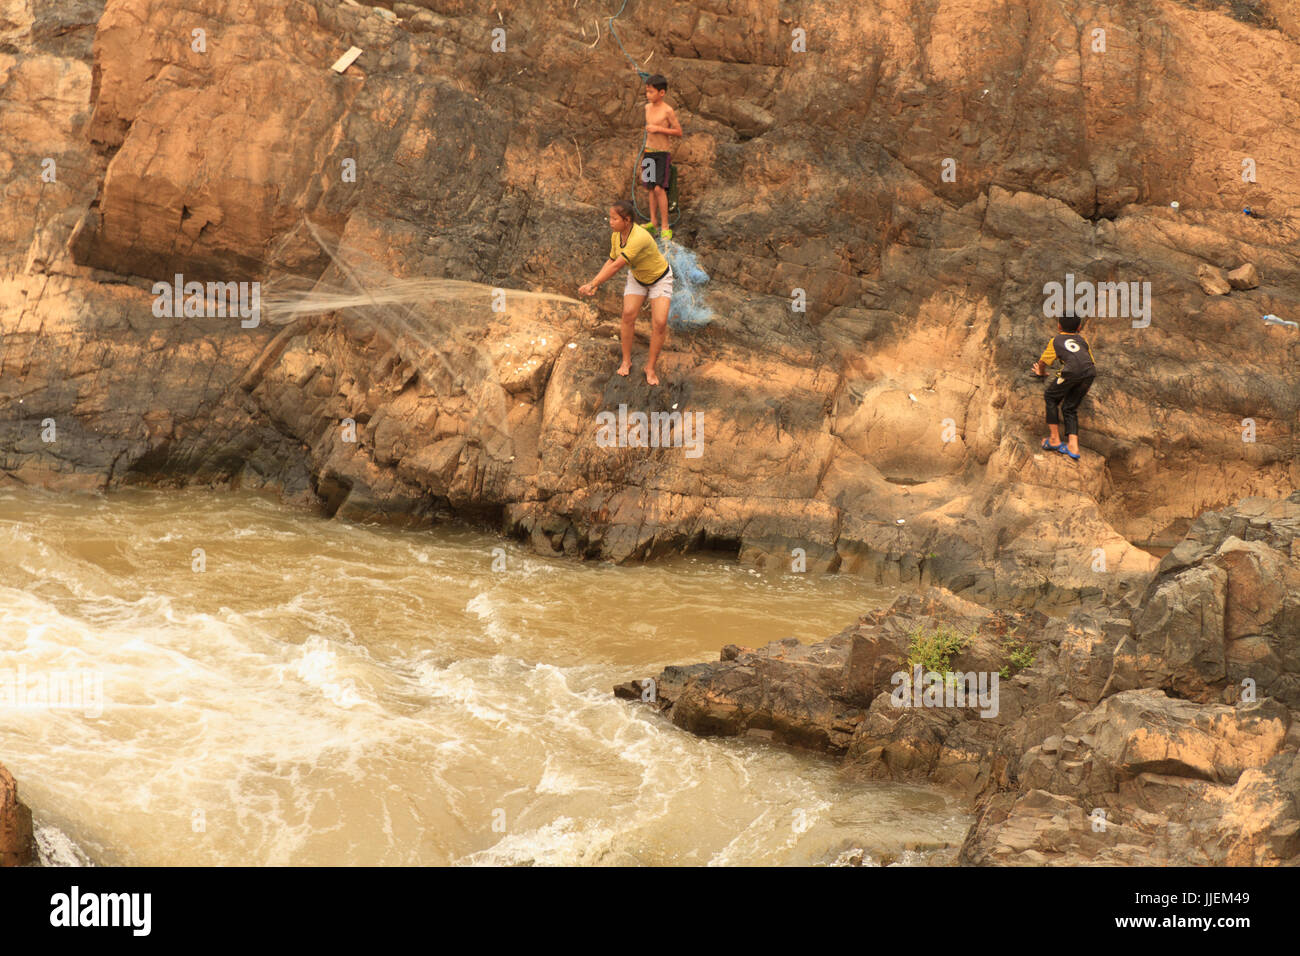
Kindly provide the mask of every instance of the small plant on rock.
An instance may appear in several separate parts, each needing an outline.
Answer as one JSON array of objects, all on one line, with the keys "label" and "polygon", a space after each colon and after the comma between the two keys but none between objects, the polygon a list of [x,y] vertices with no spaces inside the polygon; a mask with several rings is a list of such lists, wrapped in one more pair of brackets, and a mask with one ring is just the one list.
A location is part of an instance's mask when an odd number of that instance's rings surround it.
[{"label": "small plant on rock", "polygon": [[974,635],[964,634],[946,625],[940,625],[928,633],[920,625],[909,634],[909,651],[907,661],[907,669],[909,676],[919,667],[925,672],[943,673],[945,684],[954,680],[950,658],[970,644]]},{"label": "small plant on rock", "polygon": [[1030,645],[1021,643],[1009,638],[1003,645],[1003,649],[1008,653],[1008,663],[1001,668],[999,673],[1002,678],[1006,679],[1032,665],[1036,661],[1037,652],[1035,648]]}]

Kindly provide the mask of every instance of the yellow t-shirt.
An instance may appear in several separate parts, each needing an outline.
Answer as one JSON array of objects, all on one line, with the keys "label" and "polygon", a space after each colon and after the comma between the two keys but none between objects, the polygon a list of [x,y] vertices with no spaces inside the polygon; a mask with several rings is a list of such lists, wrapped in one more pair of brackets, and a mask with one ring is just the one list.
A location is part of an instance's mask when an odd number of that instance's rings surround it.
[{"label": "yellow t-shirt", "polygon": [[612,232],[609,260],[615,260],[621,255],[628,263],[634,277],[644,285],[651,286],[666,274],[669,267],[667,261],[658,249],[654,239],[646,229],[637,224],[633,224],[625,245],[620,244],[621,236],[619,232]]}]

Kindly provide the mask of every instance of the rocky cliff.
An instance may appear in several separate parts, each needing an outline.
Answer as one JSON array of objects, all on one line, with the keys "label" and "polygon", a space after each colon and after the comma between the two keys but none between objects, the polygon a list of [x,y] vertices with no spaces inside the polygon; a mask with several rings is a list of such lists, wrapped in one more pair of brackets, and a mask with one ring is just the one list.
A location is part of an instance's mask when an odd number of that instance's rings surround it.
[{"label": "rocky cliff", "polygon": [[[615,292],[591,305],[517,297],[516,289],[571,295],[603,259],[605,204],[628,193],[643,87],[609,34],[607,4],[581,0],[432,0],[376,6],[331,1],[81,2],[0,4],[1,158],[7,203],[0,229],[0,480],[65,489],[184,483],[265,487],[346,517],[485,519],[543,549],[625,560],[705,546],[784,568],[801,548],[809,566],[948,587],[975,600],[1042,604],[1124,593],[1156,563],[1132,544],[1173,543],[1198,513],[1248,494],[1286,494],[1296,484],[1297,332],[1261,323],[1263,313],[1298,317],[1296,175],[1286,160],[1300,78],[1294,4],[960,2],[799,5],[768,0],[631,3],[617,29],[641,68],[664,71],[687,131],[678,155],[685,212],[676,232],[711,272],[712,326],[670,337],[661,389],[616,377]],[[1102,374],[1083,409],[1082,462],[1040,452],[1041,387],[1024,372],[1054,328],[1044,316],[1044,284],[1150,282],[1149,320],[1111,313],[1088,324]],[[357,289],[360,256],[370,276],[455,278],[481,288],[423,303],[341,309],[287,324],[154,314],[153,282],[262,282],[267,289]],[[618,408],[701,413],[705,450],[599,448],[594,415]],[[1246,265],[1258,274],[1224,295],[1199,273]],[[343,75],[328,68],[352,44],[365,51]]]},{"label": "rocky cliff", "polygon": [[[616,690],[624,697],[648,698],[676,724],[698,734],[756,736],[834,754],[851,777],[934,781],[969,797],[978,814],[958,858],[969,864],[1050,865],[1275,865],[1300,861],[1300,492],[1284,500],[1248,499],[1231,508],[1205,514],[1159,566],[1138,598],[1052,620],[1037,612],[989,611],[940,589],[900,599],[823,643],[805,646],[792,639],[755,650],[729,645],[719,662],[667,668],[650,687],[637,680]],[[898,681],[918,657],[916,641],[945,628],[967,642],[949,658],[950,673],[1000,675],[996,696],[975,701],[923,696],[930,679]]]}]

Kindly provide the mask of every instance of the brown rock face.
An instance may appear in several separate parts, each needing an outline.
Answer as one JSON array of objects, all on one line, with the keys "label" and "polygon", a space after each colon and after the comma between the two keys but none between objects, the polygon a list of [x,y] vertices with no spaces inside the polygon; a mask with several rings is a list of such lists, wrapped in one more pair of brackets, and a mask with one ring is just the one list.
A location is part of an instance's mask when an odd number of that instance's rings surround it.
[{"label": "brown rock face", "polygon": [[1180,693],[1207,699],[1215,696],[1211,687],[1226,677],[1224,638],[1224,609],[1227,575],[1218,567],[1191,568],[1176,580],[1163,583],[1134,621],[1134,637],[1118,649],[1115,655],[1134,658],[1131,666],[1137,673],[1138,686],[1168,686]]},{"label": "brown rock face", "polygon": [[[1225,705],[1200,706],[1191,702],[1170,699],[1158,690],[1127,691],[1106,699],[1100,706],[1071,720],[1063,728],[1063,736],[1028,749],[1021,761],[1019,777],[1023,787],[1091,796],[1115,790],[1119,782],[1146,773],[1202,779],[1215,783],[1235,783],[1245,769],[1262,766],[1280,751],[1291,721],[1286,708],[1273,700],[1232,707]],[[1074,745],[1066,747],[1060,742],[1073,740]]]},{"label": "brown rock face", "polygon": [[[1049,619],[1037,612],[990,611],[937,588],[900,598],[889,607],[863,616],[857,624],[823,643],[806,646],[791,638],[757,649],[725,647],[720,663],[667,669],[656,678],[655,705],[677,725],[698,735],[751,735],[843,756],[845,767],[859,778],[936,779],[973,795],[999,780],[1006,761],[988,761],[1004,735],[1011,731],[1032,704],[1043,703],[1043,690],[1011,676],[1008,646],[1026,646],[1038,640]],[[956,708],[920,708],[892,699],[910,671],[907,661],[913,632],[931,633],[941,625],[969,639],[950,659],[953,669],[995,676],[1006,667],[1008,678],[997,685],[997,698],[983,714],[979,704]],[[1047,705],[1057,724],[1078,712],[1077,706],[1058,713]],[[635,681],[620,693],[632,699],[640,695]]]},{"label": "brown rock face", "polygon": [[[1293,865],[1300,854],[1300,819],[1295,808],[1300,786],[1294,742],[1262,766],[1244,770],[1233,786],[1218,786],[1186,775],[1145,772],[1124,775],[1114,791],[1074,796],[1033,788],[1021,794],[1002,792],[986,801],[960,852],[961,862],[977,865],[1197,865],[1240,866]],[[1139,751],[1170,744],[1176,750],[1183,727],[1154,726],[1155,734],[1140,741]],[[1192,769],[1175,758],[1174,768]]]},{"label": "brown rock face", "polygon": [[1203,292],[1209,295],[1224,295],[1230,292],[1233,287],[1225,277],[1220,269],[1203,264],[1197,268],[1197,280]]},{"label": "brown rock face", "polygon": [[13,778],[4,767],[0,765],[0,867],[29,865],[35,858],[35,842],[33,834],[31,810],[18,799],[17,787]]},{"label": "brown rock face", "polygon": [[1299,493],[1284,500],[1246,499],[1233,508],[1199,517],[1186,538],[1163,559],[1146,590],[1140,610],[1132,618],[1132,635],[1125,635],[1115,651],[1106,693],[1141,687],[1157,687],[1197,701],[1225,700],[1233,702],[1249,694],[1272,695],[1293,708],[1300,708],[1300,572],[1295,542],[1300,532],[1300,497]]},{"label": "brown rock face", "polygon": [[[855,778],[924,779],[952,788],[975,803],[977,817],[959,856],[970,864],[1271,865],[1300,862],[1300,716],[1297,597],[1300,593],[1300,491],[1284,500],[1248,499],[1222,512],[1207,512],[1161,563],[1140,601],[1121,601],[1051,620],[1040,614],[989,611],[937,589],[864,616],[856,626],[817,645],[801,646],[792,638],[754,651],[728,647],[720,663],[668,668],[659,678],[655,705],[678,725],[699,734],[754,733],[842,756],[844,772]],[[949,663],[969,688],[969,675],[999,676],[995,706],[965,698],[896,696],[897,675],[907,669],[911,635],[942,628],[971,637]]]},{"label": "brown rock face", "polygon": [[[1277,359],[1295,334],[1259,324],[1260,314],[1297,315],[1297,226],[1283,214],[1300,196],[1287,156],[1296,134],[1286,99],[1296,36],[1284,10],[1245,19],[1168,3],[1138,30],[1121,10],[1090,18],[1055,3],[927,5],[891,0],[878,9],[821,3],[787,24],[770,1],[667,3],[618,21],[623,44],[668,76],[687,134],[676,153],[685,210],[676,233],[710,271],[711,327],[670,337],[659,390],[616,378],[616,292],[589,306],[513,300],[494,312],[492,288],[572,293],[603,259],[605,205],[629,190],[643,89],[607,33],[566,0],[526,3],[498,18],[487,0],[377,8],[313,0],[292,4],[116,0],[17,8],[0,23],[7,217],[0,226],[0,478],[57,488],[182,483],[262,487],[317,501],[326,513],[422,522],[446,515],[485,519],[548,550],[629,560],[697,546],[725,548],[749,563],[785,565],[800,548],[809,568],[948,587],[976,600],[1051,604],[1125,593],[1154,561],[1130,543],[1175,539],[1199,512],[1249,494],[1287,494],[1296,483],[1297,365]],[[214,317],[155,317],[153,282],[265,282],[267,291],[377,285],[362,256],[390,277],[448,277],[481,287],[456,298],[390,307],[358,306],[279,326]],[[1098,312],[1087,328],[1102,373],[1082,410],[1083,461],[1042,452],[1042,397],[1024,372],[1052,332],[1045,285],[1078,282]],[[594,416],[625,404],[633,411],[702,414],[704,451],[599,447]],[[1209,301],[1188,276],[1257,263],[1260,286]],[[1239,72],[1206,65],[1260,59],[1272,65],[1265,86]],[[353,43],[366,52],[341,76],[327,66]],[[1261,171],[1257,185],[1241,177],[1243,150]],[[303,219],[341,256],[332,266]]]}]

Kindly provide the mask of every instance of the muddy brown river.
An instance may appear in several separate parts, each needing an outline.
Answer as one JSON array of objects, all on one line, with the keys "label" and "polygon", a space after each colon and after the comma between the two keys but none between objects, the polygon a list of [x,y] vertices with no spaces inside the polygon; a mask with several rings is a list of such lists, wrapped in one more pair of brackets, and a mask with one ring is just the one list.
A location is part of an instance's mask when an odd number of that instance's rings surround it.
[{"label": "muddy brown river", "polygon": [[928,787],[845,782],[831,760],[754,741],[695,738],[640,705],[614,699],[611,685],[673,664],[712,659],[726,642],[756,645],[792,634],[808,642],[831,635],[894,594],[851,577],[759,573],[710,555],[629,568],[541,557],[510,541],[465,529],[399,530],[334,522],[251,495],[194,491],[70,495],[0,491],[0,755],[34,812],[44,862],[111,865],[548,864],[831,864],[862,856],[868,862],[929,862],[960,841],[970,820],[948,796]]}]

